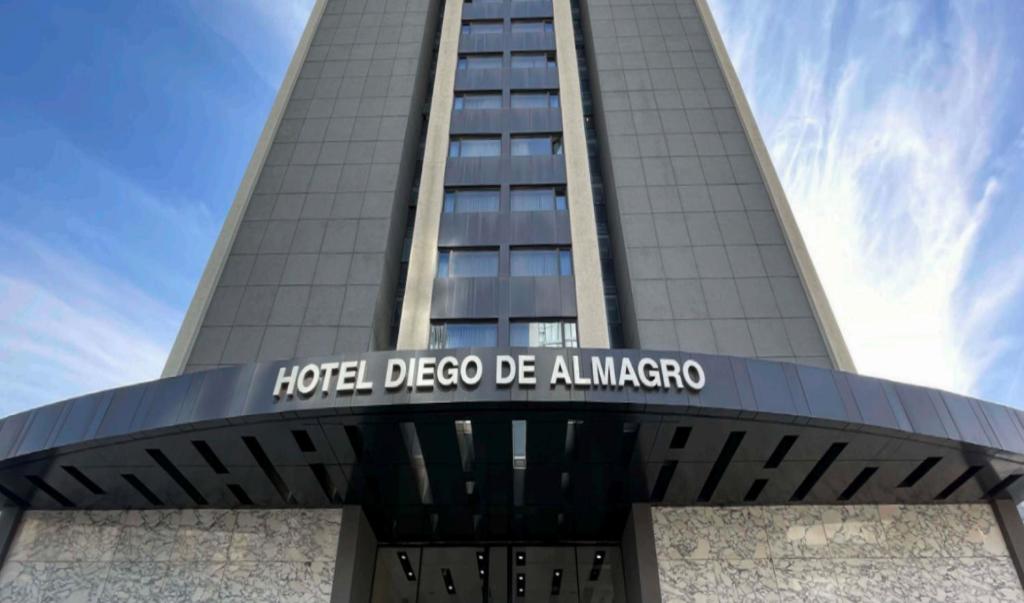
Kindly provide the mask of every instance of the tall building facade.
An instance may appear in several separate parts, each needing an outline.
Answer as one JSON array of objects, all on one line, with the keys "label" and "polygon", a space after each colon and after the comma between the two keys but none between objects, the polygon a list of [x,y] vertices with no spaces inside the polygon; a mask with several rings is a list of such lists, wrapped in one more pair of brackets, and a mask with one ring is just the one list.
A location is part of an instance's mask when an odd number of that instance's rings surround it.
[{"label": "tall building facade", "polygon": [[6,418],[0,424],[0,601],[649,602],[760,600],[1023,600],[1024,527],[1014,505],[1024,494],[1024,413],[974,398],[857,375],[705,0],[318,0],[160,380],[77,397]]}]

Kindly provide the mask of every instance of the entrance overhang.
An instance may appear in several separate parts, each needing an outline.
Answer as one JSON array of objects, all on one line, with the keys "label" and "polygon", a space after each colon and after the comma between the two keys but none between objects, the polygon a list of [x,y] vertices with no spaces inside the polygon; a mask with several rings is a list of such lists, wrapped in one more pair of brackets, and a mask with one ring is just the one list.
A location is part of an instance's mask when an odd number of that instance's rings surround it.
[{"label": "entrance overhang", "polygon": [[[807,366],[709,355],[635,350],[471,349],[422,352],[389,352],[244,365],[172,377],[78,397],[10,416],[0,422],[0,491],[8,506],[44,509],[87,509],[362,505],[380,541],[532,541],[618,539],[632,503],[669,505],[943,503],[1024,498],[1024,413],[1007,407],[936,390]],[[633,387],[632,381],[604,387],[593,384],[595,357],[598,363],[668,366],[698,364],[705,382]],[[475,357],[484,374],[444,385],[437,378],[385,386],[390,365],[442,365],[448,355],[459,368]],[[306,396],[280,388],[280,378],[315,365],[320,381]],[[497,371],[502,364],[532,364],[536,384],[520,378],[501,383]],[[338,389],[343,370],[363,371],[364,388]],[[561,364],[570,370],[571,382],[550,383]]]}]

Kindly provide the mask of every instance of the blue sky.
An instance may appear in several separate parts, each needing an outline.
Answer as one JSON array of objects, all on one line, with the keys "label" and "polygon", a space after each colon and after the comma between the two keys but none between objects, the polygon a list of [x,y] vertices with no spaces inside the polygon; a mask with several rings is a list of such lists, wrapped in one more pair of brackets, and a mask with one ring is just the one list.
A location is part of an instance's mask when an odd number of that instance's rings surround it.
[{"label": "blue sky", "polygon": [[[0,22],[0,237],[0,416],[85,392],[157,378],[306,19],[312,0],[186,0],[164,3],[98,0],[88,3],[8,2]],[[1024,407],[1024,206],[1018,200],[1024,188],[1024,42],[1013,26],[1024,21],[1024,3],[711,0],[716,16],[858,366],[865,373],[942,387]]]}]

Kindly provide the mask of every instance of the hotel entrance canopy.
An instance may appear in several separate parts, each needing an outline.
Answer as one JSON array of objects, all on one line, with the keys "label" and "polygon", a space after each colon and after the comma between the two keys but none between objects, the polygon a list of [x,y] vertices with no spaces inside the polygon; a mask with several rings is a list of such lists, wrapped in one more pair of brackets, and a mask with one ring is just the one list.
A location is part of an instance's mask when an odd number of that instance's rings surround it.
[{"label": "hotel entrance canopy", "polygon": [[[82,396],[8,417],[0,423],[0,492],[9,506],[44,509],[78,508],[309,507],[361,504],[381,542],[545,541],[618,539],[631,504],[696,505],[973,502],[998,497],[1024,498],[1024,412],[946,392],[807,366],[721,356],[636,350],[492,349],[390,352],[245,365],[188,374]],[[594,367],[613,367],[596,386]],[[677,381],[674,366],[690,372]]]}]

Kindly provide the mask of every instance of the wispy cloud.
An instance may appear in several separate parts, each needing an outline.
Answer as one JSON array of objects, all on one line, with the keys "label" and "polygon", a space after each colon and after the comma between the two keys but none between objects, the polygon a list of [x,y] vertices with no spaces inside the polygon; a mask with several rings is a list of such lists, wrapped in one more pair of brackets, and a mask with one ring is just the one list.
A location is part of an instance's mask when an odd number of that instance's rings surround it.
[{"label": "wispy cloud", "polygon": [[4,392],[0,400],[0,416],[71,396],[154,378],[158,376],[181,314],[117,275],[92,262],[56,251],[39,238],[2,227],[0,231],[0,244],[14,256],[0,267],[0,381]]},{"label": "wispy cloud", "polygon": [[192,8],[209,27],[239,51],[272,89],[276,89],[284,70],[281,66],[286,64],[304,29],[315,0],[227,0],[220,2],[211,2],[204,0],[193,0],[190,4]]},{"label": "wispy cloud", "polygon": [[1024,256],[1011,256],[983,265],[976,261],[982,230],[993,221],[993,202],[1000,194],[1007,168],[993,157],[993,142],[1002,127],[1000,105],[1008,57],[999,52],[1005,27],[964,14],[965,6],[956,2],[937,18],[921,11],[943,12],[939,3],[888,3],[879,7],[841,2],[821,3],[799,20],[773,3],[745,2],[736,5],[714,2],[730,50],[855,361],[862,372],[961,391],[975,392],[980,376],[1018,344],[999,329],[1024,287]]}]

